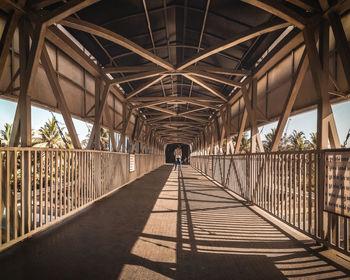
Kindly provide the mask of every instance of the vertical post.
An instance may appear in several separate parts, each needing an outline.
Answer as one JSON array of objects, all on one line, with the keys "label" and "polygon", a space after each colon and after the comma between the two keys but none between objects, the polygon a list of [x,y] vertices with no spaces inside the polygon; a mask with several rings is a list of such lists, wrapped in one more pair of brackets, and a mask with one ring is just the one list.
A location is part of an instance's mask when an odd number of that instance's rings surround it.
[{"label": "vertical post", "polygon": [[[101,102],[101,88],[102,82],[100,78],[96,78],[95,81],[95,119],[101,117],[99,116],[98,115],[100,110]],[[95,125],[96,125],[94,137],[93,142],[94,143],[93,145],[95,150],[99,150],[101,149],[100,145],[101,127],[100,122],[96,122]]]},{"label": "vertical post", "polygon": [[258,131],[256,123],[255,114],[256,105],[255,107],[257,96],[257,81],[256,79],[252,79],[251,86],[251,104],[248,104],[248,106],[251,106],[252,110],[252,114],[254,114],[254,118],[251,124],[251,147],[250,151],[251,153],[255,153],[257,150],[257,137]]}]

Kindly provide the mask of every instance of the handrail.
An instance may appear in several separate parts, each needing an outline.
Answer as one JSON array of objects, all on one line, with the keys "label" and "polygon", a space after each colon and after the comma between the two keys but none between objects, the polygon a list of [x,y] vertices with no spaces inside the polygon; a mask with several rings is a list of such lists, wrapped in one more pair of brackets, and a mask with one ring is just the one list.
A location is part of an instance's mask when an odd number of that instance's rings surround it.
[{"label": "handrail", "polygon": [[68,149],[55,149],[24,147],[0,147],[0,210],[1,216],[0,251],[52,225],[92,204],[120,187],[157,168],[164,163],[164,155],[140,154],[135,154],[135,171],[129,170],[130,154],[104,151]]},{"label": "handrail", "polygon": [[[326,159],[342,155],[344,159],[350,158],[350,149],[330,149],[328,150],[288,151],[280,152],[233,155],[204,155],[191,157],[191,165],[227,188],[284,222],[307,235],[329,246],[349,255],[350,234],[349,225],[350,217],[349,212],[341,211],[339,199],[346,197],[350,198],[350,187],[347,195],[334,192],[330,187],[333,174],[339,173],[332,173],[335,167]],[[350,174],[350,161],[343,163],[342,170],[346,169]],[[327,202],[332,202],[335,206],[330,211]],[[337,181],[344,180],[338,184],[345,186],[345,179],[341,178]]]}]

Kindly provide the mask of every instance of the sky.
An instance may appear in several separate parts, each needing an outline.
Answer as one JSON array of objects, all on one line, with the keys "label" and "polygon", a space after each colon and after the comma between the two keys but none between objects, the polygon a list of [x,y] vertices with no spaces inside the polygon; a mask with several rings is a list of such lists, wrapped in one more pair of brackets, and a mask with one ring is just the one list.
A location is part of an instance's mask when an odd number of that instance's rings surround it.
[{"label": "sky", "polygon": [[[304,132],[307,139],[310,139],[310,133],[317,131],[317,114],[316,109],[308,112],[300,114],[290,117],[286,127],[287,131],[285,131],[287,135],[291,134],[293,130],[302,131]],[[350,128],[350,101],[346,101],[344,102],[332,105],[334,115],[340,140],[342,144]],[[13,121],[17,103],[0,99],[0,129],[4,128],[5,123],[12,123]],[[47,120],[53,118],[49,111],[33,106],[32,107],[32,129],[37,130],[44,125]],[[86,138],[89,131],[88,128],[88,124],[82,121],[73,118],[73,122],[76,128],[78,136],[81,141]],[[277,126],[277,122],[273,122],[273,123],[260,127],[259,130],[261,134],[262,140],[265,140],[264,135]],[[53,113],[61,127],[65,127],[64,121],[62,115],[57,113]]]}]

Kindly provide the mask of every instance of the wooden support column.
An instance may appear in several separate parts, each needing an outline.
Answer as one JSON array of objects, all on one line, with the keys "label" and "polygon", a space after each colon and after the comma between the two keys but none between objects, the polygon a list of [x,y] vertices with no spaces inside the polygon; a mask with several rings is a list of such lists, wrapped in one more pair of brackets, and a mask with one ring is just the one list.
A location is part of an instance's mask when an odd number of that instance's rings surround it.
[{"label": "wooden support column", "polygon": [[125,136],[130,118],[132,113],[132,109],[131,108],[129,109],[127,104],[125,101],[123,104],[123,113],[122,111],[123,118],[122,125],[121,140],[118,144],[117,151],[119,151],[121,147],[122,148],[122,152],[126,152],[126,141]]},{"label": "wooden support column", "polygon": [[105,85],[104,88],[102,95],[100,95],[101,83],[100,81],[96,80],[95,83],[95,117],[93,126],[87,147],[87,149],[91,149],[93,148],[98,149],[99,147],[100,135],[100,125],[102,118],[104,109],[106,105],[109,91],[111,85],[108,81]]},{"label": "wooden support column", "polygon": [[19,24],[19,35],[20,77],[20,95],[18,101],[17,107],[10,138],[10,145],[13,146],[18,142],[19,134],[21,138],[21,146],[26,147],[31,146],[31,93],[37,69],[39,63],[39,59],[43,45],[45,36],[45,27],[38,23],[32,34],[32,44],[29,52],[29,45],[30,23],[23,18],[22,18]]},{"label": "wooden support column", "polygon": [[7,58],[9,54],[9,51],[10,47],[16,27],[17,27],[20,16],[16,11],[11,12],[9,15],[3,31],[0,42],[0,80],[5,67],[5,66]]},{"label": "wooden support column", "polygon": [[64,119],[66,125],[70,136],[72,140],[73,146],[76,149],[81,149],[81,145],[75,128],[72,119],[71,115],[60,85],[58,80],[54,69],[48,53],[46,48],[44,45],[41,57],[41,61],[52,89],[60,110]]},{"label": "wooden support column", "polygon": [[[103,111],[101,109],[100,111],[101,102],[100,97],[101,99],[101,89],[102,83],[101,79],[97,78],[96,80],[95,78],[95,119],[99,117],[102,121],[102,116],[99,116],[99,114],[103,115]],[[101,131],[101,124],[100,122],[96,122],[95,134],[94,139],[94,149],[99,150],[101,149],[100,143]]]},{"label": "wooden support column", "polygon": [[271,148],[271,152],[274,152],[278,150],[279,143],[286,124],[288,119],[290,115],[295,101],[300,89],[303,80],[306,72],[308,68],[308,59],[306,55],[306,51],[305,49],[301,58],[299,65],[294,78],[293,79],[289,93],[281,115],[278,123],[276,131]]},{"label": "wooden support column", "polygon": [[231,107],[228,103],[226,106],[226,119],[225,124],[226,124],[225,128],[226,134],[226,154],[234,153],[233,152],[232,148],[231,133]]},{"label": "wooden support column", "polygon": [[332,12],[328,14],[328,15],[335,39],[337,49],[341,58],[341,60],[345,74],[346,80],[347,78],[348,87],[350,87],[350,48],[342,25],[340,16],[335,12]]},{"label": "wooden support column", "polygon": [[109,124],[108,128],[111,142],[112,146],[112,150],[113,152],[117,152],[117,148],[115,136],[114,129],[114,125],[113,120],[110,114],[110,109],[108,108],[106,108],[104,112],[105,117],[108,124]]},{"label": "wooden support column", "polygon": [[130,153],[133,153],[135,145],[135,143],[137,140],[137,134],[139,123],[139,117],[140,116],[136,115],[135,122],[131,138],[130,141],[131,139],[131,148],[132,146]]},{"label": "wooden support column", "polygon": [[241,143],[245,128],[248,114],[247,111],[247,110],[245,107],[242,117],[239,132],[237,138],[236,144],[234,152],[234,154],[238,154],[240,153],[240,149]]},{"label": "wooden support column", "polygon": [[[331,143],[333,148],[340,147],[340,143],[339,138],[336,132],[336,126],[330,103],[328,91],[329,65],[329,26],[327,22],[323,21],[320,26],[320,40],[319,44],[320,53],[318,54],[316,46],[314,30],[309,27],[304,29],[304,38],[314,84],[316,90],[320,96],[318,108],[317,137],[319,149],[328,149],[328,141],[329,133],[332,133],[331,139],[335,139]],[[330,131],[329,127],[333,127],[334,129]]]},{"label": "wooden support column", "polygon": [[215,117],[213,127],[214,125],[215,135],[214,141],[215,149],[215,154],[218,154],[218,149],[220,150],[221,146],[220,148],[220,143],[221,137],[220,128],[219,124],[218,119],[219,118]]},{"label": "wooden support column", "polygon": [[252,153],[256,153],[257,151],[257,144],[259,149],[262,153],[264,151],[262,145],[257,125],[256,121],[256,117],[257,99],[257,80],[253,78],[250,89],[252,95],[252,99],[250,100],[248,91],[247,90],[245,86],[242,86],[242,91],[246,109],[248,114],[249,119],[251,128],[251,147],[250,152]]}]

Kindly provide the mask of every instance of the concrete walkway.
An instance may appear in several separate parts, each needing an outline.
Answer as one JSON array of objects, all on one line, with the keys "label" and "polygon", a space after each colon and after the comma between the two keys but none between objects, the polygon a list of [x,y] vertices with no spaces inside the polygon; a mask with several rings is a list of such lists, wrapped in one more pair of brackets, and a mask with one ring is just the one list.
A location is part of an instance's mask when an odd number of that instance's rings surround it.
[{"label": "concrete walkway", "polygon": [[166,165],[125,187],[62,224],[40,234],[5,252],[0,255],[0,279],[175,279],[331,279],[348,279],[349,272],[323,258],[320,254],[287,234],[218,187],[189,166],[184,166],[182,173],[172,171],[172,166]]}]

